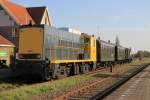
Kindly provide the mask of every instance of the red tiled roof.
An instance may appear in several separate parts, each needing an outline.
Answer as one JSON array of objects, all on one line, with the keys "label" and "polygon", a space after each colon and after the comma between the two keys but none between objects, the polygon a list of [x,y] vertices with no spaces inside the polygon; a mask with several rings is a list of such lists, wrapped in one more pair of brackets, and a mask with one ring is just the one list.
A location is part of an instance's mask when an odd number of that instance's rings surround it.
[{"label": "red tiled roof", "polygon": [[8,46],[14,46],[14,44],[2,36],[0,34],[0,47],[1,45]]},{"label": "red tiled roof", "polygon": [[31,16],[29,14],[25,7],[19,5],[11,2],[12,1],[6,0],[1,0],[0,2],[6,11],[20,24],[25,25],[23,24],[28,24],[31,19],[34,25],[34,23],[35,23]]}]

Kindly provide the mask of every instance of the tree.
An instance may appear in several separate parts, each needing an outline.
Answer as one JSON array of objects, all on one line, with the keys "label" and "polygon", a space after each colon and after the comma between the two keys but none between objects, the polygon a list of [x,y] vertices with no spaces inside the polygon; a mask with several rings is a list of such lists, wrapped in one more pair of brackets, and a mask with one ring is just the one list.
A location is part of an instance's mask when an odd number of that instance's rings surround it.
[{"label": "tree", "polygon": [[141,50],[139,51],[135,54],[136,59],[137,58],[141,58],[146,57],[146,58],[150,57],[150,52],[148,51],[143,51]]}]

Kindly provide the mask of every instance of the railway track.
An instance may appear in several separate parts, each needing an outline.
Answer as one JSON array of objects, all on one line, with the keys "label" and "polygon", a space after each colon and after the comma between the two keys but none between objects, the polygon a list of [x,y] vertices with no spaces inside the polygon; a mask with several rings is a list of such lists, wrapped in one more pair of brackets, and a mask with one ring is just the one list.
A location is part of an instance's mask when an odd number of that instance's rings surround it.
[{"label": "railway track", "polygon": [[[15,77],[12,77],[11,74],[11,69],[0,69],[0,92],[11,90],[17,88],[19,88],[26,85],[27,86],[35,84],[37,84],[41,83],[41,81],[37,79],[30,76]],[[108,70],[104,68],[99,68],[94,71],[86,73],[88,74],[93,75],[94,75],[94,74],[104,70]],[[64,77],[59,80],[61,80],[65,79],[65,77]],[[54,80],[50,80],[50,81],[54,81],[57,79],[52,79]],[[74,76],[69,76],[72,77],[76,77]]]},{"label": "railway track", "polygon": [[10,69],[0,69],[0,79],[3,78],[5,78],[10,77],[11,71]]},{"label": "railway track", "polygon": [[149,66],[149,64],[145,64],[139,67],[139,68],[135,70],[131,73],[128,74],[130,75],[126,75],[126,76],[122,78],[117,82],[111,86],[105,89],[104,91],[100,92],[91,98],[89,99],[92,100],[101,100],[102,99],[114,91],[119,87],[125,83],[134,76],[136,75],[147,67]]},{"label": "railway track", "polygon": [[[67,99],[74,100],[78,99],[83,100],[81,99],[85,100],[85,98],[88,99],[94,96],[98,93],[105,89],[105,87],[107,83],[107,88],[110,84],[114,84],[117,81],[118,77],[117,75],[114,75],[110,77],[105,78],[107,77],[101,78],[94,75],[98,74],[100,71],[100,73],[104,71],[105,74],[105,72],[110,70],[110,68],[98,68],[97,70],[90,72],[86,73],[89,74],[91,76],[96,77],[95,79],[88,82],[84,84],[82,84],[76,87],[75,88],[76,92],[73,92],[71,91],[70,94],[68,94],[64,96],[63,95],[61,99],[57,99],[55,100],[60,100]],[[36,84],[39,84],[39,80],[38,82],[30,82],[27,80],[18,80],[11,78],[4,79],[6,78],[3,79],[6,81],[0,80],[3,83],[7,82],[6,83],[5,88],[7,89],[2,89],[1,92],[6,91],[8,91],[12,89],[19,88],[25,85],[28,86]],[[55,96],[60,96],[59,92],[58,94],[54,95],[56,94],[52,95],[52,99],[53,98],[57,97]],[[115,71],[115,68],[121,68],[121,66],[119,65],[115,67],[114,68]],[[50,100],[48,99],[51,98],[51,96],[49,95],[46,100]],[[70,90],[65,90],[65,93],[68,93]],[[91,92],[92,90],[92,94],[90,94]],[[62,80],[65,78],[60,79]],[[73,90],[74,88],[74,87],[72,88]],[[70,76],[73,77],[75,76]],[[56,80],[51,80],[54,81]],[[8,83],[8,88],[7,86]],[[123,64],[122,66],[124,66]],[[0,85],[1,87],[1,83]],[[11,88],[10,86],[11,84]],[[83,88],[80,88],[81,87]]]},{"label": "railway track", "polygon": [[113,75],[113,76],[105,78],[101,80],[98,80],[94,82],[87,85],[88,86],[83,86],[83,87],[78,89],[74,91],[71,91],[61,96],[55,98],[54,100],[100,100],[104,98],[104,97],[108,95],[113,91],[126,82],[131,78],[136,75],[136,74],[140,72],[148,66],[150,64],[145,64],[138,67],[139,68],[130,71],[124,75],[122,76]]},{"label": "railway track", "polygon": [[103,100],[150,100],[149,97],[150,99],[150,90],[149,92],[150,88],[150,66],[149,66],[142,71],[133,77],[128,81],[124,84],[122,85],[114,91],[109,95],[104,98]]}]

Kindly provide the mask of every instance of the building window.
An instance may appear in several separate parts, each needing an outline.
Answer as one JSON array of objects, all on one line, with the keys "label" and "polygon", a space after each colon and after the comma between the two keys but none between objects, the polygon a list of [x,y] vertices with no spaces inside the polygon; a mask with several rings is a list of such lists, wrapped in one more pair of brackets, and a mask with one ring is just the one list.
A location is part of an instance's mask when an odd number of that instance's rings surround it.
[{"label": "building window", "polygon": [[3,9],[0,5],[0,10],[4,10]]},{"label": "building window", "polygon": [[9,15],[9,20],[13,20],[12,19]]},{"label": "building window", "polygon": [[12,39],[14,40],[16,36],[17,31],[18,33],[18,28],[16,27],[14,27],[12,31]]}]

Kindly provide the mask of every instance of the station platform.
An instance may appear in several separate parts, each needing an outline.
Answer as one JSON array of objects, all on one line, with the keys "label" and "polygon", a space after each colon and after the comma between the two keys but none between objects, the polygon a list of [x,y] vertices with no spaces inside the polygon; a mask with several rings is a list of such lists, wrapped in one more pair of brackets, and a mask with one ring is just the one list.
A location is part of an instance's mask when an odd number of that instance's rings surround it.
[{"label": "station platform", "polygon": [[120,87],[118,89],[108,96],[103,99],[106,100],[150,100],[150,66],[148,66],[148,67],[138,74],[132,78],[126,83]]}]

